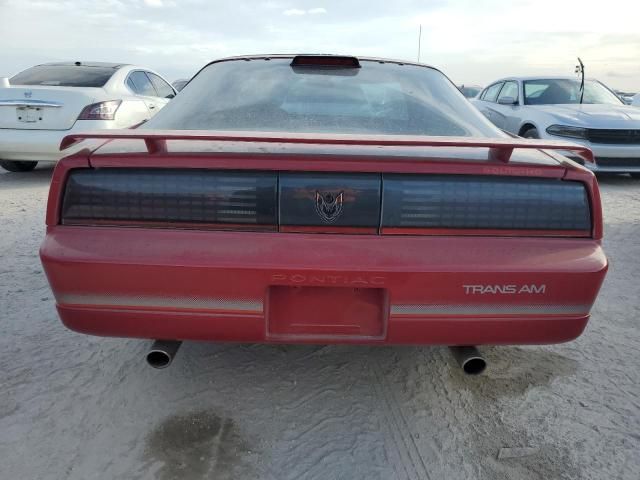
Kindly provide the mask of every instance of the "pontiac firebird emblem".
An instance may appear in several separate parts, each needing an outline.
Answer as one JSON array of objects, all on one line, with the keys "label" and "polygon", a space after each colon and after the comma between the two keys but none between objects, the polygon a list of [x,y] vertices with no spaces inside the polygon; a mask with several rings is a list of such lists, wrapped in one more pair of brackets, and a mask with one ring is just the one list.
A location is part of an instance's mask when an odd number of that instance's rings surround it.
[{"label": "pontiac firebird emblem", "polygon": [[327,223],[332,223],[341,215],[343,208],[343,192],[341,192],[336,196],[330,193],[321,193],[316,190],[316,211],[322,220]]},{"label": "pontiac firebird emblem", "polygon": [[32,96],[32,91],[25,91],[24,94],[25,98],[31,98]]}]

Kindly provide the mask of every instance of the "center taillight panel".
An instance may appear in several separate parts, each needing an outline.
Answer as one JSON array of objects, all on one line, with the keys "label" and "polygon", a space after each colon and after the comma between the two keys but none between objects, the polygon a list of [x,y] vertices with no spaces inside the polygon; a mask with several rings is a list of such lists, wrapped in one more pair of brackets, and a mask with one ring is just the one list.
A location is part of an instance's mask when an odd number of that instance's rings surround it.
[{"label": "center taillight panel", "polygon": [[362,173],[303,173],[281,172],[279,179],[279,223],[281,231],[289,231],[353,233],[377,233],[379,228],[381,200],[381,175]]}]

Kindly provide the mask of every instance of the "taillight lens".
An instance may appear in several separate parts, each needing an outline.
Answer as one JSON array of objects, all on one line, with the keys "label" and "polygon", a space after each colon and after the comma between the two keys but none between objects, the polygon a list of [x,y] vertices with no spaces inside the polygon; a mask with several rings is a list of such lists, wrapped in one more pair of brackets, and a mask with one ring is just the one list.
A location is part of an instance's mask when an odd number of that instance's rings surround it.
[{"label": "taillight lens", "polygon": [[61,214],[62,223],[68,225],[105,225],[321,233],[368,234],[542,236],[590,237],[592,233],[591,213],[588,192],[581,182],[544,178],[435,174],[356,174],[319,172],[311,173],[144,168],[100,168],[71,171],[65,189]]},{"label": "taillight lens", "polygon": [[121,100],[111,100],[92,104],[85,107],[79,115],[78,120],[114,120],[117,111],[122,102]]},{"label": "taillight lens", "polygon": [[591,236],[591,215],[587,192],[582,183],[551,179],[514,177],[451,175],[385,175],[384,182],[382,233],[429,234],[441,234],[449,232],[456,234],[489,234]]},{"label": "taillight lens", "polygon": [[104,169],[72,171],[67,182],[62,207],[62,224],[114,225],[228,229],[273,230],[277,229],[276,214],[276,198],[277,174],[269,172],[249,172],[217,171],[193,169],[188,170],[110,168]]}]

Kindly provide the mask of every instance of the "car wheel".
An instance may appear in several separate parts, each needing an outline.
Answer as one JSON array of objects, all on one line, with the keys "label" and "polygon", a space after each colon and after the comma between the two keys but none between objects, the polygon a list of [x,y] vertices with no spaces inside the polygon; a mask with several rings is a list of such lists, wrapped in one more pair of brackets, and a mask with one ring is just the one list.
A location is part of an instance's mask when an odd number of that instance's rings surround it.
[{"label": "car wheel", "polygon": [[524,132],[522,136],[525,138],[530,138],[539,139],[540,137],[538,130],[534,127],[528,129]]},{"label": "car wheel", "polygon": [[25,172],[33,170],[36,166],[38,162],[36,161],[0,161],[0,166],[6,170],[12,172]]}]

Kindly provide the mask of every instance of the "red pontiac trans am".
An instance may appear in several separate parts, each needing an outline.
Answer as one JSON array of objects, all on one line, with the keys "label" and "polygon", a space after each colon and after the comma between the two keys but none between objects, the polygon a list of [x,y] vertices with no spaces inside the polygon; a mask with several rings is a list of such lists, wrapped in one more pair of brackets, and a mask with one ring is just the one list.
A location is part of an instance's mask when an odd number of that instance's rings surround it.
[{"label": "red pontiac trans am", "polygon": [[590,150],[570,143],[515,138],[498,130],[471,106],[443,73],[429,66],[402,61],[321,55],[231,57],[210,63],[154,118],[135,130],[95,132],[67,137],[60,148],[74,147],[76,152],[57,164],[49,195],[46,236],[40,254],[64,325],[86,334],[157,339],[147,358],[156,367],[168,366],[182,340],[248,342],[401,344],[450,345],[467,373],[480,373],[485,362],[473,346],[487,344],[545,344],[574,340],[584,329],[608,266],[602,247],[602,211],[595,175],[558,153],[566,150],[592,161]]}]

